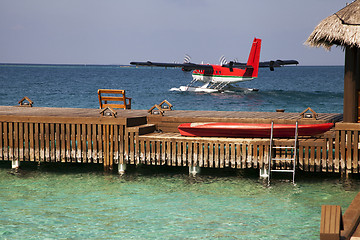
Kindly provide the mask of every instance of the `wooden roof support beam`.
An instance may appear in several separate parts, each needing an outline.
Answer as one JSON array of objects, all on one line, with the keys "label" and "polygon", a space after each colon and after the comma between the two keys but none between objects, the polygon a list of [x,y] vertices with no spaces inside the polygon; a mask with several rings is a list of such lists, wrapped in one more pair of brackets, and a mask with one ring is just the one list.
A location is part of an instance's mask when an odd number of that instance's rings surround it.
[{"label": "wooden roof support beam", "polygon": [[350,123],[356,123],[358,120],[358,93],[360,77],[359,70],[357,70],[357,66],[360,61],[360,52],[358,48],[352,47],[346,47],[345,52],[345,62],[344,85],[344,96],[343,117],[343,121]]}]

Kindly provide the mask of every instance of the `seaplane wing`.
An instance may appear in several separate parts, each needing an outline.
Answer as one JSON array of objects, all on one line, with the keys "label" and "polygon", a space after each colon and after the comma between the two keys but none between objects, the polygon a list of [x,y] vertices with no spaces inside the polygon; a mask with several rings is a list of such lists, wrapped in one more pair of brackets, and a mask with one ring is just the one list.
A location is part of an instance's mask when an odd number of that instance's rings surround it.
[{"label": "seaplane wing", "polygon": [[[206,64],[184,63],[164,63],[148,61],[146,62],[130,62],[131,65],[142,66],[164,67],[181,68],[185,71],[198,70],[213,70],[213,65]],[[259,68],[264,68],[269,67],[271,71],[274,71],[275,66],[276,67],[280,67],[286,65],[290,65],[299,64],[299,62],[295,60],[278,60],[274,61],[269,61],[259,62]],[[229,62],[220,66],[225,67],[231,69],[235,68],[242,69],[250,69],[254,67],[245,63],[235,62],[231,61]]]},{"label": "seaplane wing", "polygon": [[295,65],[299,64],[299,62],[295,60],[278,60],[274,61],[271,61],[259,62],[259,67],[265,68],[263,67],[269,67],[271,71],[274,71],[274,67],[280,67],[286,65]]},{"label": "seaplane wing", "polygon": [[251,69],[255,68],[251,65],[247,65],[246,63],[242,63],[230,61],[230,62],[227,63],[222,65],[222,67],[226,67],[230,69],[236,68],[240,69],[244,69],[249,68],[247,69]]},{"label": "seaplane wing", "polygon": [[181,68],[185,71],[198,70],[213,70],[213,66],[211,65],[202,64],[188,63],[164,63],[148,61],[146,62],[130,62],[131,65],[141,66],[145,66],[164,67]]},{"label": "seaplane wing", "polygon": [[[272,61],[273,60],[269,61],[259,62],[259,68],[265,68],[269,67],[271,71],[274,71],[275,66],[276,67],[280,67],[286,65],[292,65],[299,64],[299,62],[295,60],[280,60]],[[246,64],[247,63],[234,62],[230,62],[221,66],[231,68],[236,68],[243,69],[249,68],[253,67]]]}]

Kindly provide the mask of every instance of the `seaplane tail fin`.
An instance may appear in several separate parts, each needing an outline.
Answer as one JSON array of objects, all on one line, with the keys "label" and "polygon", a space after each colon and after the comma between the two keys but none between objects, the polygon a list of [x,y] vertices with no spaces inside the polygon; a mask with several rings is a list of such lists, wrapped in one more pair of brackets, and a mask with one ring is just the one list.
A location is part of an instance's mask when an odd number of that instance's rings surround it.
[{"label": "seaplane tail fin", "polygon": [[254,38],[254,39],[251,50],[249,56],[248,60],[247,65],[254,67],[246,70],[251,70],[245,72],[251,73],[251,77],[255,77],[255,79],[258,75],[259,61],[260,57],[261,43],[261,39]]}]

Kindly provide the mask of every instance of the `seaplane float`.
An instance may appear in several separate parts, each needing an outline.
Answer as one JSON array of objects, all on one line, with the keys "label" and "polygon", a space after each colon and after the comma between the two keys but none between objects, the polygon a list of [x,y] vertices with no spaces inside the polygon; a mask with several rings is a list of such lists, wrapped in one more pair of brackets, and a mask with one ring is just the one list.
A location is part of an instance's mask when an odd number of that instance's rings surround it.
[{"label": "seaplane float", "polygon": [[[258,68],[268,67],[273,72],[275,67],[280,67],[285,65],[298,64],[299,62],[295,60],[282,60],[259,62],[261,46],[261,39],[257,38],[254,38],[247,63],[243,63],[235,61],[227,61],[224,56],[220,57],[220,65],[206,64],[196,64],[190,62],[191,58],[187,55],[185,56],[184,63],[165,63],[148,61],[146,62],[130,62],[131,65],[139,66],[180,68],[184,71],[193,71],[192,75],[193,79],[188,85],[170,89],[172,91],[206,92],[207,93],[233,91],[237,89],[246,90],[242,88],[238,88],[232,84],[252,80],[258,77]],[[245,89],[251,91],[257,91],[257,89]]]}]

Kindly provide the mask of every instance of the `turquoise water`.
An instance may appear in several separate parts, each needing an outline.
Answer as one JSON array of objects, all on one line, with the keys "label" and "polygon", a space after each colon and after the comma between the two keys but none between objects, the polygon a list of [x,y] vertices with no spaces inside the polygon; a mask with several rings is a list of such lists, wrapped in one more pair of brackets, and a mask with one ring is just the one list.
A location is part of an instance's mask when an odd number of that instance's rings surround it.
[{"label": "turquoise water", "polygon": [[[204,172],[195,178],[189,177],[186,168],[174,169],[145,168],[131,169],[124,177],[104,174],[100,171],[79,166],[69,172],[62,164],[48,168],[44,165],[38,170],[32,167],[22,169],[21,174],[10,174],[10,163],[0,164],[0,239],[319,239],[320,212],[322,204],[340,204],[344,211],[360,189],[359,179],[341,180],[338,175],[332,178],[297,174],[295,187],[288,181],[277,179],[273,181],[271,187],[258,178],[258,171],[237,171],[226,172],[219,170]],[[132,109],[147,109],[167,98],[173,105],[175,109],[245,111],[274,111],[280,107],[289,112],[300,112],[309,107],[318,112],[342,112],[343,96],[343,67],[292,67],[277,69],[273,72],[261,68],[258,79],[238,85],[242,87],[258,88],[260,92],[241,92],[234,94],[205,94],[169,92],[170,88],[185,85],[191,80],[191,75],[177,69],[121,68],[117,66],[62,66],[4,65],[0,66],[0,105],[14,105],[26,95],[39,107],[63,107],[98,108],[97,89],[102,88],[126,89],[127,95],[133,98]]]},{"label": "turquoise water", "polygon": [[223,175],[203,174],[195,178],[187,176],[185,169],[179,169],[178,173],[138,168],[131,170],[123,177],[115,175],[108,175],[95,171],[73,171],[69,172],[54,170],[27,170],[23,174],[11,175],[9,169],[0,168],[0,239],[7,239],[319,239],[319,233],[321,204],[332,204],[341,205],[344,211],[360,189],[359,180],[342,180],[338,178],[298,178],[295,186],[288,181],[278,179],[273,181],[271,187],[267,187],[265,182],[257,178],[256,174],[250,174],[241,171]]}]

